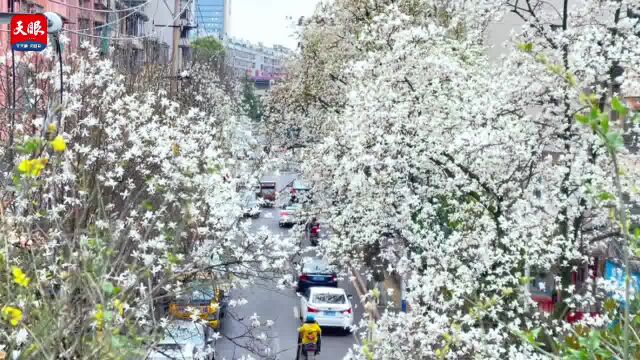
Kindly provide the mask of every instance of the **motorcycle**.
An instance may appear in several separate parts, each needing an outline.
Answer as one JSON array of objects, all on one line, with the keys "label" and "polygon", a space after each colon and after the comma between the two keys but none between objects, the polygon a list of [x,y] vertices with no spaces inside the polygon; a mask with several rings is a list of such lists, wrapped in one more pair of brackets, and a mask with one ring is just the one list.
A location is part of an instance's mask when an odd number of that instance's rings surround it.
[{"label": "motorcycle", "polygon": [[316,358],[315,353],[317,349],[317,345],[314,343],[308,343],[301,346],[300,345],[301,358],[308,360],[312,360]]},{"label": "motorcycle", "polygon": [[316,222],[314,222],[307,225],[307,230],[306,228],[308,238],[312,246],[317,246],[319,241],[320,233],[320,224]]}]

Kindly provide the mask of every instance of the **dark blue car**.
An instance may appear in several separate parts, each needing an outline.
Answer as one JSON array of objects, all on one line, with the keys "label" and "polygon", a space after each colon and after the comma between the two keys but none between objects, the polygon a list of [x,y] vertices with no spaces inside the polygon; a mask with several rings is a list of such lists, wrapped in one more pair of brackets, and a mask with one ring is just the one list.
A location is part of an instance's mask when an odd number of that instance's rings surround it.
[{"label": "dark blue car", "polygon": [[299,277],[297,287],[297,292],[304,292],[307,288],[315,286],[320,286],[337,287],[337,274],[325,260],[317,258],[311,259],[304,259],[301,271]]}]

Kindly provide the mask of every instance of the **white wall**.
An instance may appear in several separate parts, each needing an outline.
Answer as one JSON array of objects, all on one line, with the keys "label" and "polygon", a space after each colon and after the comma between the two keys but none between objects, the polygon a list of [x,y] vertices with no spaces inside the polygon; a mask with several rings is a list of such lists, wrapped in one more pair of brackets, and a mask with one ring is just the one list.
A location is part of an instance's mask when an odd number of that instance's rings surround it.
[{"label": "white wall", "polygon": [[152,38],[154,38],[170,46],[170,55],[171,53],[173,27],[159,27],[154,25],[172,25],[173,21],[174,5],[174,0],[167,0],[165,1],[154,1],[145,7],[144,12],[149,18],[149,21],[145,23],[145,30],[147,34],[156,33]]}]

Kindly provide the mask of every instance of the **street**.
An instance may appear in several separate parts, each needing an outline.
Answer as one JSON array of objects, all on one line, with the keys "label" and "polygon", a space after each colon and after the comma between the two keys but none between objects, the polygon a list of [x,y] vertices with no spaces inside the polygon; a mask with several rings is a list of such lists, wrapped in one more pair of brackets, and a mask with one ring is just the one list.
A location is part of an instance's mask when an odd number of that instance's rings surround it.
[{"label": "street", "polygon": [[[233,299],[244,298],[249,302],[245,305],[229,311],[234,313],[223,320],[221,330],[223,338],[218,340],[216,348],[216,359],[239,359],[245,356],[260,357],[273,359],[294,360],[296,355],[297,329],[301,323],[299,319],[299,299],[293,288],[281,290],[277,288],[273,282],[266,280],[258,283],[251,288],[232,290],[229,297]],[[245,348],[255,345],[248,338],[240,338],[247,328],[238,321],[250,322],[249,318],[254,314],[258,314],[260,321],[273,320],[273,325],[266,335],[269,339],[271,356],[259,356]],[[340,331],[332,329],[323,329],[322,344],[322,350],[317,359],[331,360],[342,358],[357,341],[353,334],[346,335]],[[252,231],[264,226],[275,234],[288,235],[290,229],[278,227],[279,208],[263,208],[258,219],[252,220]],[[360,322],[362,314],[362,307],[356,292],[348,278],[344,278],[339,281],[339,286],[345,289],[347,293],[354,296],[352,302],[354,309],[354,323]],[[265,177],[264,180],[276,181],[278,192],[296,177],[290,174],[284,174],[276,177]],[[307,251],[303,254],[311,256],[312,252]],[[309,247],[308,243],[302,243],[303,247]],[[291,273],[295,271],[292,265]]]}]

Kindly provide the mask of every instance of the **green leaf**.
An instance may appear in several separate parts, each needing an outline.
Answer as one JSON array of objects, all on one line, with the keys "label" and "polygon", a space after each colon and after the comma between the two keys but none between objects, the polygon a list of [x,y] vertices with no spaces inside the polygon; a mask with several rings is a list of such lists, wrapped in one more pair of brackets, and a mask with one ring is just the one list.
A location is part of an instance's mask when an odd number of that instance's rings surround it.
[{"label": "green leaf", "polygon": [[622,136],[619,134],[614,132],[612,133],[608,133],[606,137],[606,141],[607,145],[608,146],[614,151],[618,151],[624,147],[624,142]]},{"label": "green leaf", "polygon": [[26,155],[31,154],[35,152],[40,148],[42,143],[41,139],[37,138],[30,138],[21,145],[16,146],[16,150],[22,154]]},{"label": "green leaf", "polygon": [[461,221],[451,221],[447,224],[450,229],[455,229],[459,228],[462,223]]},{"label": "green leaf", "polygon": [[618,113],[621,117],[625,117],[626,116],[628,112],[628,108],[616,97],[615,96],[612,100],[611,105],[614,111]]},{"label": "green leaf", "polygon": [[538,54],[535,56],[535,60],[543,64],[547,64],[548,61],[546,57],[542,54]]},{"label": "green leaf", "polygon": [[526,285],[530,284],[533,279],[533,278],[525,276],[523,276],[519,278],[519,284],[522,285]]},{"label": "green leaf", "polygon": [[172,253],[173,252],[168,252],[167,255],[167,259],[171,264],[178,265],[180,262],[177,256]]},{"label": "green leaf", "polygon": [[115,291],[115,289],[114,285],[110,282],[107,281],[102,284],[102,288],[105,293],[109,295],[113,295]]},{"label": "green leaf", "polygon": [[114,337],[113,335],[111,339],[113,347],[119,349],[124,348],[128,345],[128,341],[129,342],[127,338],[121,335],[115,335]]},{"label": "green leaf", "polygon": [[640,112],[636,113],[635,113],[631,120],[633,124],[635,124],[640,123]]},{"label": "green leaf", "polygon": [[609,129],[609,119],[607,115],[606,114],[602,114],[600,117],[600,126],[604,134],[607,134]]},{"label": "green leaf", "polygon": [[605,310],[606,311],[610,313],[617,309],[617,303],[614,299],[610,298],[608,298],[604,303],[603,307]]},{"label": "green leaf", "polygon": [[559,75],[561,75],[563,71],[563,69],[560,65],[552,64],[553,65],[548,65],[548,69],[553,73]]},{"label": "green leaf", "polygon": [[147,210],[149,211],[153,211],[154,208],[152,202],[148,200],[146,200],[142,202],[141,206]]},{"label": "green leaf", "polygon": [[531,43],[523,43],[525,44],[520,44],[518,45],[518,49],[526,53],[531,53],[533,49],[533,44]]},{"label": "green leaf", "polygon": [[113,318],[114,313],[111,311],[104,311],[104,318],[105,322],[110,322]]},{"label": "green leaf", "polygon": [[598,200],[602,201],[606,201],[614,199],[613,193],[612,195],[611,193],[604,191],[606,192],[601,192],[598,196]]},{"label": "green leaf", "polygon": [[538,336],[541,328],[537,328],[530,331],[523,331],[520,336],[526,341],[532,345],[535,346],[537,345],[536,339]]},{"label": "green leaf", "polygon": [[589,119],[586,115],[582,114],[577,114],[576,116],[576,120],[580,123],[585,125],[589,123]]},{"label": "green leaf", "polygon": [[591,101],[590,100],[590,96],[587,94],[583,92],[579,94],[579,102],[584,105],[589,105]]}]

